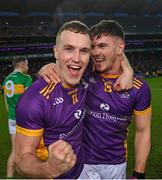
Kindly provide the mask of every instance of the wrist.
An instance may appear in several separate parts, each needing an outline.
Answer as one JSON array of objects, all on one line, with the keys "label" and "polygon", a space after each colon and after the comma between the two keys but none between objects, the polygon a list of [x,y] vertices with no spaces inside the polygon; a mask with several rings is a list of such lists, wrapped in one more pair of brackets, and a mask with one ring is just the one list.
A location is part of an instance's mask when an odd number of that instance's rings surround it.
[{"label": "wrist", "polygon": [[124,69],[123,72],[124,74],[128,74],[132,76],[133,76],[134,72],[132,69],[133,68],[126,68],[128,69]]},{"label": "wrist", "polygon": [[136,177],[138,179],[145,179],[145,173],[138,172],[134,170],[132,175],[134,176],[132,177]]},{"label": "wrist", "polygon": [[46,171],[46,176],[48,179],[52,179],[57,177],[61,174],[60,173],[57,167],[56,167],[53,163],[51,167],[51,165],[48,161],[48,160],[44,163],[46,163],[46,169],[45,167]]}]

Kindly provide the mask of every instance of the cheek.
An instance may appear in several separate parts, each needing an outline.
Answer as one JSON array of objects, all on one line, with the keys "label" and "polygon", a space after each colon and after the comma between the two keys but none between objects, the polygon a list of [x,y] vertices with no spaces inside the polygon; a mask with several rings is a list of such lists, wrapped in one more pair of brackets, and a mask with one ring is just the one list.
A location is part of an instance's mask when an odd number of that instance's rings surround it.
[{"label": "cheek", "polygon": [[95,50],[91,50],[91,56],[94,56],[95,54]]},{"label": "cheek", "polygon": [[85,56],[87,57],[83,57],[82,60],[83,64],[86,66],[89,62],[90,56]]}]

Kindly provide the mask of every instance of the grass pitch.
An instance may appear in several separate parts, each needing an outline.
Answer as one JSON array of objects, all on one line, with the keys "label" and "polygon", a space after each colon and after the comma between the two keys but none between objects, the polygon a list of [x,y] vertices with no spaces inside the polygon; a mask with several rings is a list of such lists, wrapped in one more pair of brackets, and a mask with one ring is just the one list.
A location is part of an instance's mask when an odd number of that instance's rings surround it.
[{"label": "grass pitch", "polygon": [[[152,106],[153,110],[152,125],[152,145],[151,150],[147,164],[146,173],[146,178],[153,179],[162,179],[162,139],[161,141],[162,135],[162,77],[157,77],[159,78],[152,78],[146,79],[151,88],[152,96]],[[7,159],[9,155],[11,146],[10,139],[10,137],[8,133],[7,116],[5,108],[4,99],[2,93],[0,96],[0,177],[1,179],[6,177],[6,167]],[[132,175],[131,174],[134,169],[134,125],[133,122],[130,126],[129,130],[128,143],[128,166],[127,171],[128,175]],[[22,177],[16,174],[15,178],[20,178]]]}]

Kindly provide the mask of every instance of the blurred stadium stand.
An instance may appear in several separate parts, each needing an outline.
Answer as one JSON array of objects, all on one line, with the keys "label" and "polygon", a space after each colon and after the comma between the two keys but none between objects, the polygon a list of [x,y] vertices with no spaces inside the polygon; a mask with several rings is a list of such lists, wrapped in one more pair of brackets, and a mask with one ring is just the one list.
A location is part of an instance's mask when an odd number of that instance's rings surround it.
[{"label": "blurred stadium stand", "polygon": [[55,42],[55,38],[57,30],[65,21],[72,20],[80,20],[86,23],[89,27],[103,19],[112,19],[116,20],[123,25],[126,32],[126,53],[137,75],[150,77],[162,75],[162,0],[83,0],[10,0],[1,0],[0,3],[0,84],[6,75],[12,70],[11,63],[11,59],[12,59],[18,56],[28,57],[30,66],[30,73],[35,79],[36,73],[40,67],[49,62],[53,61],[53,55],[52,48]]}]

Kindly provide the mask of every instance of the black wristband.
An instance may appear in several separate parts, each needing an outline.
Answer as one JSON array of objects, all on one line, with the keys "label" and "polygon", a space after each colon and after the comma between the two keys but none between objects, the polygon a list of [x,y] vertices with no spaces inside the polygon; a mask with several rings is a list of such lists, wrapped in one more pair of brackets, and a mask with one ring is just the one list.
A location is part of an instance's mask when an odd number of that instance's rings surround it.
[{"label": "black wristband", "polygon": [[145,173],[141,173],[134,171],[132,175],[138,179],[145,179]]}]

